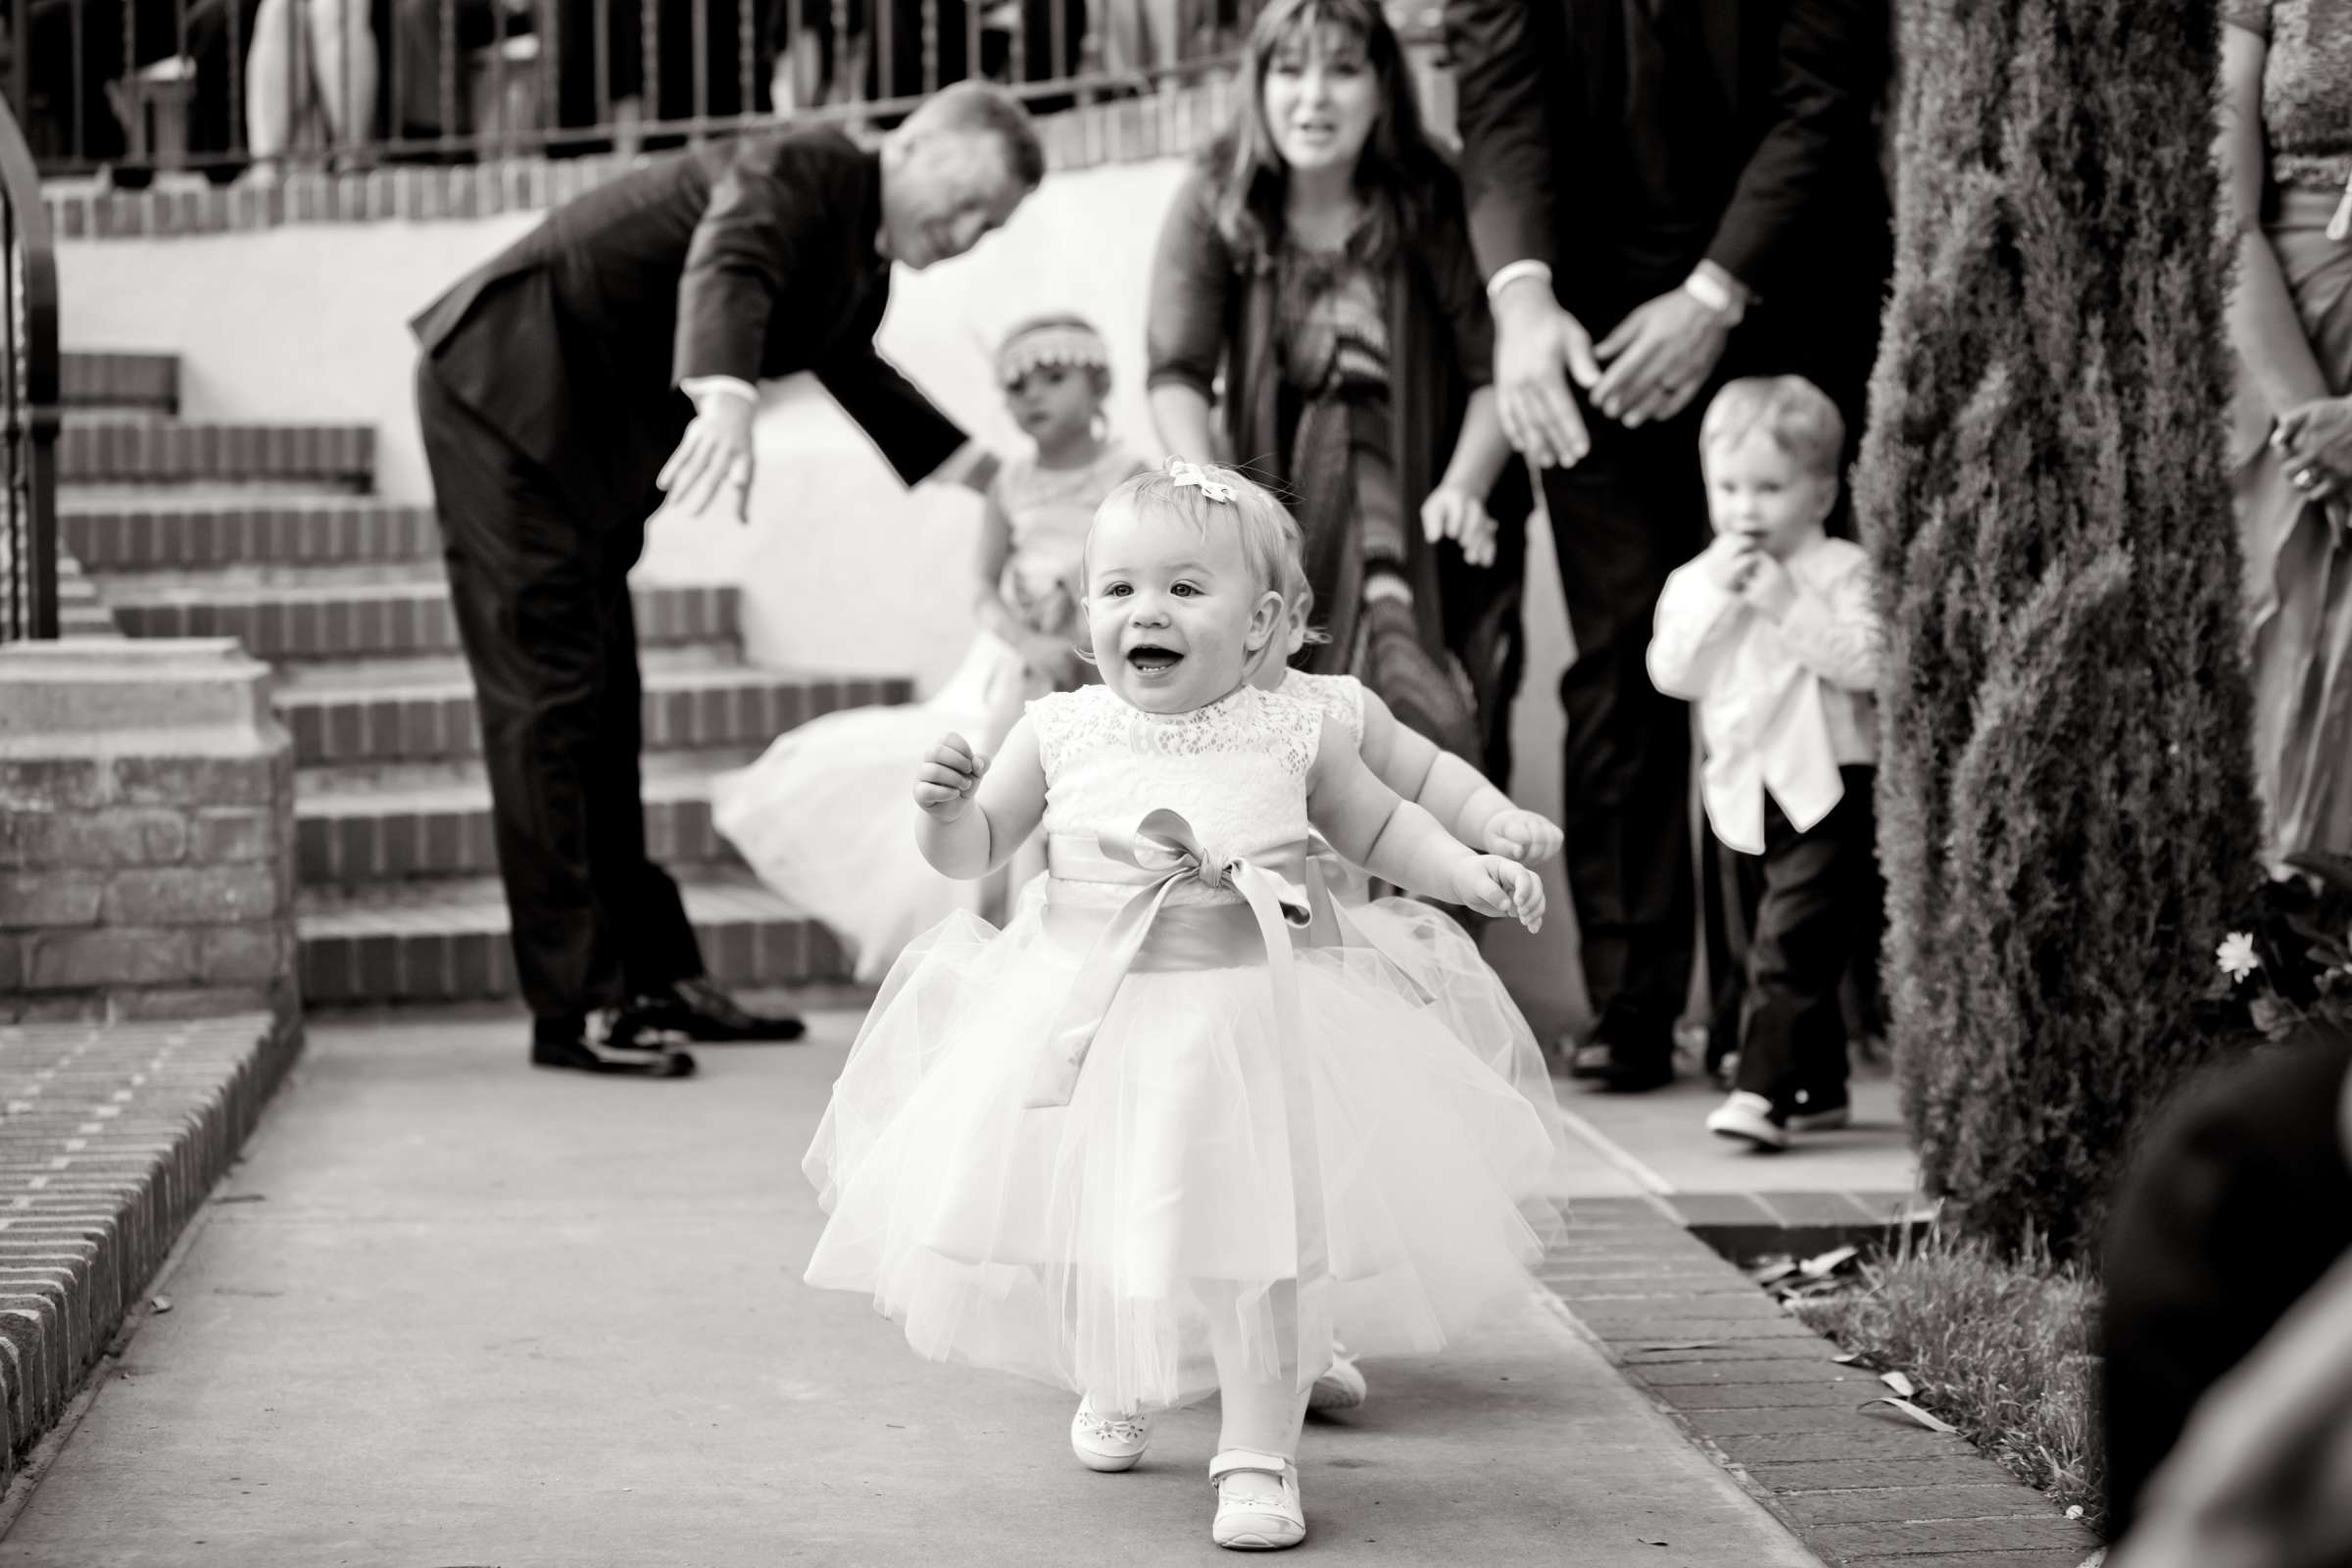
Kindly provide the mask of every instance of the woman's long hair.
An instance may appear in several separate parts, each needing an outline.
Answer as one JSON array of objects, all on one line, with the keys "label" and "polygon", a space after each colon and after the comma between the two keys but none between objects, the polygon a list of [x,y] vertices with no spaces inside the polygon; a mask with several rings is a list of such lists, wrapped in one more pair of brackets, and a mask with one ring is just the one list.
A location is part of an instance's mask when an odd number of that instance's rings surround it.
[{"label": "woman's long hair", "polygon": [[1272,64],[1285,48],[1329,26],[1359,42],[1378,82],[1381,104],[1357,164],[1356,184],[1369,209],[1358,242],[1362,261],[1385,266],[1404,235],[1416,227],[1447,174],[1447,163],[1426,134],[1415,87],[1398,39],[1378,0],[1268,0],[1252,26],[1237,76],[1245,91],[1232,124],[1205,153],[1206,166],[1219,182],[1216,215],[1219,230],[1238,258],[1258,267],[1268,264],[1283,234],[1287,172],[1265,120],[1264,82]]}]

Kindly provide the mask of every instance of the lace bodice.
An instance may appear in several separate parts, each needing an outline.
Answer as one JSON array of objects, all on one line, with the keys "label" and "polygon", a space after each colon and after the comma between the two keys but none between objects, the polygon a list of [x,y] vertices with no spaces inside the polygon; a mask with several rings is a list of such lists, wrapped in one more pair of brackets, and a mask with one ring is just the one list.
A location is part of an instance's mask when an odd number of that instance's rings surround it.
[{"label": "lace bodice", "polygon": [[[1324,720],[1324,710],[1313,703],[1246,686],[1221,702],[1183,714],[1153,714],[1132,708],[1106,687],[1097,685],[1039,698],[1028,707],[1049,789],[1043,829],[1050,834],[1093,835],[1132,831],[1148,812],[1164,807],[1183,814],[1211,855],[1255,857],[1298,843],[1307,836],[1306,784]],[[1131,885],[1071,883],[1057,879],[1052,896],[1058,901],[1116,905],[1134,893]],[[1170,904],[1236,902],[1238,894],[1188,880],[1171,893]]]},{"label": "lace bodice", "polygon": [[1041,468],[1032,455],[1006,461],[994,482],[993,495],[1010,524],[1013,548],[1005,568],[1018,596],[1026,602],[1042,598],[1058,586],[1068,587],[1074,600],[1084,542],[1099,505],[1119,484],[1146,466],[1129,451],[1112,443],[1094,463],[1077,469]]},{"label": "lace bodice", "polygon": [[1311,703],[1336,723],[1351,745],[1361,751],[1365,729],[1365,688],[1359,678],[1344,674],[1319,674],[1294,668],[1287,672],[1280,690],[1282,694]]}]

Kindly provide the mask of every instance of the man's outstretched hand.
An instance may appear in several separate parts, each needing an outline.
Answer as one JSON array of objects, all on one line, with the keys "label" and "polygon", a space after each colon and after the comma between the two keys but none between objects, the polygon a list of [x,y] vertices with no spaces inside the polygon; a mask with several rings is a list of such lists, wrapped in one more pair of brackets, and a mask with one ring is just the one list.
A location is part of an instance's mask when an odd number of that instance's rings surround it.
[{"label": "man's outstretched hand", "polygon": [[714,500],[725,499],[740,522],[748,522],[748,496],[754,469],[752,428],[756,406],[750,399],[735,395],[715,394],[704,397],[679,445],[658,476],[657,483],[672,505],[692,514],[705,513]]},{"label": "man's outstretched hand", "polygon": [[1590,448],[1589,434],[1569,382],[1591,389],[1601,377],[1592,342],[1584,326],[1552,297],[1548,283],[1535,276],[1508,282],[1494,302],[1495,338],[1494,372],[1497,411],[1507,441],[1540,467],[1575,466]]}]

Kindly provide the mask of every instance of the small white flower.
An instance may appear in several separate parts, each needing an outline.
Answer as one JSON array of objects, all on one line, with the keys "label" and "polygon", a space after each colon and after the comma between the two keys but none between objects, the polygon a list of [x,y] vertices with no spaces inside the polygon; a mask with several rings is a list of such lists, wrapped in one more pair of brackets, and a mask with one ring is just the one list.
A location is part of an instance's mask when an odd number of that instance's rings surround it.
[{"label": "small white flower", "polygon": [[2219,966],[2234,982],[2242,982],[2261,967],[2252,934],[2243,932],[2230,932],[2216,950]]}]

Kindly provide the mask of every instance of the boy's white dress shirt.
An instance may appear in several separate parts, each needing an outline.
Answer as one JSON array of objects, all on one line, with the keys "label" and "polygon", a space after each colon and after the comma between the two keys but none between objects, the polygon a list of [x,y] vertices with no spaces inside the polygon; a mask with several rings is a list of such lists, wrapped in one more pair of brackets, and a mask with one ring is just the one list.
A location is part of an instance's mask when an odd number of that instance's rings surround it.
[{"label": "boy's white dress shirt", "polygon": [[1882,643],[1866,553],[1852,542],[1816,534],[1784,563],[1796,593],[1778,620],[1712,581],[1701,558],[1674,570],[1661,595],[1645,662],[1658,691],[1695,703],[1704,746],[1703,797],[1716,837],[1732,849],[1757,856],[1764,852],[1766,792],[1798,832],[1819,824],[1843,798],[1840,765],[1875,764],[1878,755],[1875,691],[1881,675]]}]

